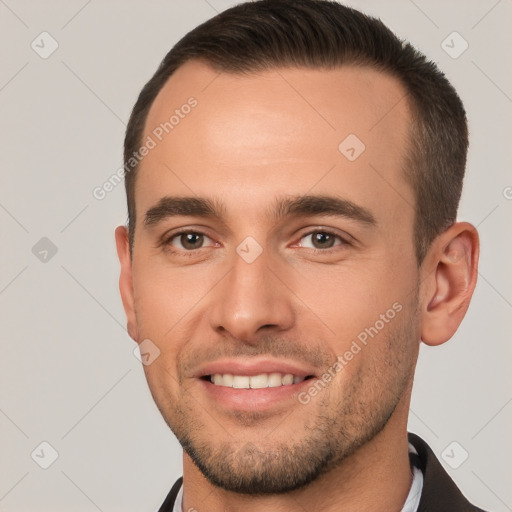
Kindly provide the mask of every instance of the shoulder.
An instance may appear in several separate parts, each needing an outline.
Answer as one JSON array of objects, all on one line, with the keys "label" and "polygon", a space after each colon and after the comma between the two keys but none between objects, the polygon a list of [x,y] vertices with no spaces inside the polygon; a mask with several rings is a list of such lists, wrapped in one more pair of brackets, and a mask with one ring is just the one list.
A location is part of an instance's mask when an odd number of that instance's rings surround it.
[{"label": "shoulder", "polygon": [[423,475],[423,488],[420,503],[417,512],[484,512],[483,510],[473,505],[468,501],[454,482],[445,470],[427,443],[415,434],[409,433],[408,435],[409,441],[417,450]]}]

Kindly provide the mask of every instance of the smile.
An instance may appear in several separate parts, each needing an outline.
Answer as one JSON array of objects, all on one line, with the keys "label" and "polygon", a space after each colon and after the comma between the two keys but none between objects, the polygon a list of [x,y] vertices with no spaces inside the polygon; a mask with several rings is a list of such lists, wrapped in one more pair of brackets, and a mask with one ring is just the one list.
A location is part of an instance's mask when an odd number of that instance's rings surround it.
[{"label": "smile", "polygon": [[259,389],[285,386],[300,383],[311,376],[299,376],[288,373],[286,374],[274,372],[272,373],[263,373],[256,375],[236,375],[228,373],[216,373],[212,375],[206,376],[214,385],[239,389]]}]

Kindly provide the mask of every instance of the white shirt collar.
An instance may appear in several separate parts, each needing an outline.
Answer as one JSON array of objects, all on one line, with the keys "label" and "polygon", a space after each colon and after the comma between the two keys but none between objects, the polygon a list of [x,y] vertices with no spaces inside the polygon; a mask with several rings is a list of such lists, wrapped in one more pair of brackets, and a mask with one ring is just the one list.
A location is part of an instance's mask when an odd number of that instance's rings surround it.
[{"label": "white shirt collar", "polygon": [[[413,478],[411,486],[405,503],[401,511],[402,512],[417,512],[419,505],[421,497],[423,486],[423,474],[420,468],[415,465],[411,465],[413,474]],[[409,453],[413,454],[418,455],[418,454],[414,446],[409,442]]]}]

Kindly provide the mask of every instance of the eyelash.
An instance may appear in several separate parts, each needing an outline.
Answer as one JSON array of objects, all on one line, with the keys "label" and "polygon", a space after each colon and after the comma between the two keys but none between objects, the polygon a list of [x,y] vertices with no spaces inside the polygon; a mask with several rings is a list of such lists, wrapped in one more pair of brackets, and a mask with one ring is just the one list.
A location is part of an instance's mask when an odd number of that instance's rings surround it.
[{"label": "eyelash", "polygon": [[[202,235],[209,238],[207,234],[202,232],[188,229],[184,229],[174,233],[164,239],[162,245],[164,245],[168,251],[174,254],[189,256],[193,256],[200,250],[206,247],[201,247],[197,249],[188,250],[184,249],[175,249],[171,244],[172,240],[184,234],[189,234]],[[350,246],[353,244],[347,239],[338,234],[331,231],[319,229],[314,229],[302,235],[299,240],[316,233],[320,233],[335,237],[336,238],[341,241],[341,243],[332,247],[326,249],[306,248],[315,253],[330,253],[336,250],[336,247],[345,246]]]}]

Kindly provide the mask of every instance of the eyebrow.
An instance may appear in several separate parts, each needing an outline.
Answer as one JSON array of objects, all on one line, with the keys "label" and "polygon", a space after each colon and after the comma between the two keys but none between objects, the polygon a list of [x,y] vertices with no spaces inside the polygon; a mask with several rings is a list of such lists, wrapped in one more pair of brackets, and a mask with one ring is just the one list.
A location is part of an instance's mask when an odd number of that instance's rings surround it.
[{"label": "eyebrow", "polygon": [[[276,199],[266,212],[268,218],[275,221],[285,218],[316,215],[325,216],[337,216],[351,219],[368,226],[374,226],[378,223],[371,211],[349,200],[329,195],[301,195],[303,196],[282,197]],[[178,216],[191,216],[215,219],[226,225],[226,210],[223,204],[214,199],[199,197],[165,196],[160,199],[158,203],[147,210],[144,219],[144,225],[148,227],[154,226],[167,218]]]}]

